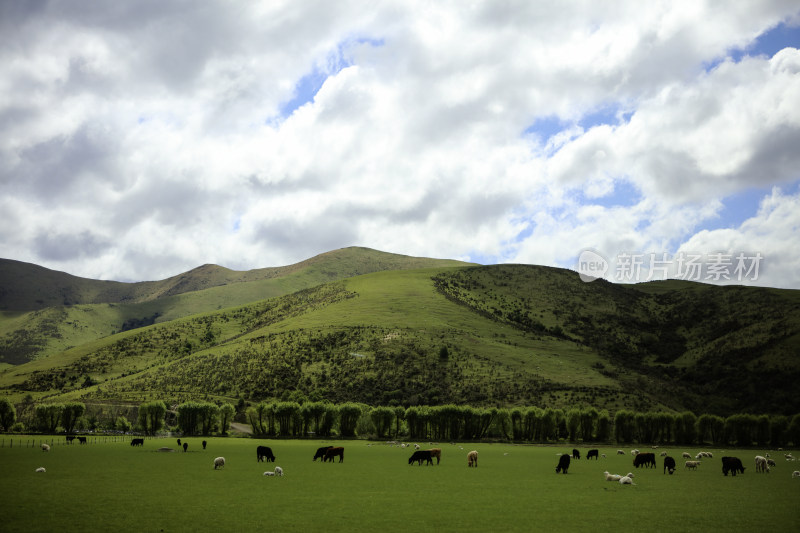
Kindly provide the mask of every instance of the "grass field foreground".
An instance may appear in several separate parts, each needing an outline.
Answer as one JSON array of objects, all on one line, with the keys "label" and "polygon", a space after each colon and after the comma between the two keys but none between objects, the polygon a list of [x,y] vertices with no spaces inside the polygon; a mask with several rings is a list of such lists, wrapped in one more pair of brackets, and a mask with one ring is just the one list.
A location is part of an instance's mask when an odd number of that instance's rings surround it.
[{"label": "grass field foreground", "polygon": [[[615,455],[616,449],[600,448],[608,457],[599,461],[573,460],[567,476],[554,473],[559,453],[572,451],[570,447],[493,444],[444,444],[441,465],[429,466],[408,465],[413,449],[362,441],[291,441],[208,438],[208,449],[202,450],[200,438],[188,438],[189,452],[178,451],[176,439],[146,439],[144,447],[130,447],[129,441],[54,446],[50,452],[17,444],[12,449],[6,436],[0,451],[4,482],[0,486],[0,513],[3,531],[107,530],[176,531],[253,531],[267,529],[279,531],[587,531],[616,528],[650,531],[756,531],[768,526],[771,531],[798,531],[800,480],[790,478],[797,465],[776,457],[778,464],[770,474],[755,474],[752,450],[729,451],[724,454],[740,457],[747,468],[745,475],[723,477],[719,449],[695,471],[684,470],[680,452],[697,450],[669,450],[678,463],[676,475],[663,475],[661,457],[657,469],[634,469],[630,453]],[[311,462],[315,449],[323,445],[345,446],[344,463]],[[634,487],[603,480],[603,471],[621,474],[635,472]],[[257,463],[254,449],[259,445],[270,445],[277,459],[275,463]],[[466,453],[473,449],[479,450],[479,468],[467,468]],[[262,476],[277,465],[285,471],[283,478]],[[227,462],[223,469],[213,470],[213,459],[223,455]],[[177,449],[171,453],[156,451],[163,446]],[[42,465],[47,473],[34,473]]]}]

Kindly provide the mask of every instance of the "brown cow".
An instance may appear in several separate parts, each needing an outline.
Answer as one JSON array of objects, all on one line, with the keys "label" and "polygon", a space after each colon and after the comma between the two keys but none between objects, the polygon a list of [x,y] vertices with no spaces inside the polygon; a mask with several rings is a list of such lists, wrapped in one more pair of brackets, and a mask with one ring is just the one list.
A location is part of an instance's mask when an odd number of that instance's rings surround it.
[{"label": "brown cow", "polygon": [[441,449],[439,448],[433,448],[429,450],[431,453],[431,457],[435,457],[437,461],[437,465],[439,464],[441,457]]},{"label": "brown cow", "polygon": [[327,462],[329,459],[331,462],[335,462],[334,460],[337,455],[340,458],[339,463],[343,462],[343,455],[344,447],[333,447],[328,449],[323,458],[323,462]]}]

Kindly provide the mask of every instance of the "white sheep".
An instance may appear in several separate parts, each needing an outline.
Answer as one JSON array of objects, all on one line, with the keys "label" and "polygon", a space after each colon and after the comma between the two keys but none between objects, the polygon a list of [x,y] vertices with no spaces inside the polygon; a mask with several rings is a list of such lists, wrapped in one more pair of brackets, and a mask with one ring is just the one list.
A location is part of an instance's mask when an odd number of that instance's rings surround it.
[{"label": "white sheep", "polygon": [[43,467],[40,467],[35,470],[36,473],[45,473],[46,471],[47,470]]},{"label": "white sheep", "polygon": [[225,462],[226,462],[224,457],[218,457],[214,459],[214,469],[221,468],[225,466]]},{"label": "white sheep", "polygon": [[623,476],[619,481],[620,484],[625,485],[635,485],[635,484],[630,476]]},{"label": "white sheep", "polygon": [[41,446],[42,451],[47,452],[51,451],[50,450],[50,446],[48,444],[44,443],[42,443]]},{"label": "white sheep", "polygon": [[284,476],[282,468],[280,466],[276,466],[274,470],[274,474],[277,476]]},{"label": "white sheep", "polygon": [[661,457],[665,457],[667,454],[667,452],[666,451],[662,451],[660,454]]},{"label": "white sheep", "polygon": [[800,478],[800,471],[794,471],[792,474],[792,478]]},{"label": "white sheep", "polygon": [[607,471],[605,472],[604,473],[605,479],[608,481],[619,481],[623,476],[615,474],[611,474]]},{"label": "white sheep", "polygon": [[631,455],[634,456],[638,455],[640,453],[638,449],[631,450]]},{"label": "white sheep", "polygon": [[787,461],[794,461],[795,459],[791,453],[787,454],[785,454],[785,457]]},{"label": "white sheep", "polygon": [[276,474],[272,471],[266,471],[262,474],[265,476],[273,476]]},{"label": "white sheep", "polygon": [[757,473],[764,472],[769,473],[770,470],[765,457],[761,456],[755,456],[755,464]]},{"label": "white sheep", "polygon": [[620,449],[621,450],[617,450],[617,455],[625,455],[625,452],[624,451]]},{"label": "white sheep", "polygon": [[606,458],[606,454],[604,453],[602,454],[601,455],[602,458]]},{"label": "white sheep", "polygon": [[701,465],[701,461],[695,461],[697,460],[693,461],[685,461],[685,468],[693,469],[696,470],[697,466]]},{"label": "white sheep", "polygon": [[682,455],[683,458],[686,459],[691,459],[691,455],[687,452],[683,452]]}]

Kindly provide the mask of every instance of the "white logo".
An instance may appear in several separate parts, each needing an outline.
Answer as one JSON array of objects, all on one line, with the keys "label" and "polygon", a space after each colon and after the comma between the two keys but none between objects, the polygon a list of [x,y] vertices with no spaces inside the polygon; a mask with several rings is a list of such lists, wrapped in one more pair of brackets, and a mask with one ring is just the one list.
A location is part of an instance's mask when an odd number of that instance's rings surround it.
[{"label": "white logo", "polygon": [[594,250],[587,249],[582,251],[578,258],[577,270],[582,281],[587,282],[591,282],[599,278],[603,278],[609,269],[609,263],[604,257]]}]

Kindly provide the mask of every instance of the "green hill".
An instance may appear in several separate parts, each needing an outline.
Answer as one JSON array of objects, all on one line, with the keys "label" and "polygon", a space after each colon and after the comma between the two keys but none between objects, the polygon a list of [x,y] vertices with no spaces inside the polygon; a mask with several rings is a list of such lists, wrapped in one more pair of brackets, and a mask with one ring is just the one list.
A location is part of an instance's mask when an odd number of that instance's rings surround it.
[{"label": "green hill", "polygon": [[[460,403],[483,405],[595,406],[614,410],[624,407],[640,410],[658,408],[727,414],[741,411],[788,414],[800,411],[800,399],[792,392],[800,374],[800,291],[665,282],[629,286],[598,281],[584,284],[573,271],[528,265],[434,266],[427,268],[377,271],[312,286],[242,306],[188,316],[95,340],[0,372],[0,387],[15,398],[29,393],[38,398],[129,401],[157,398],[175,402],[203,398],[260,400],[297,394],[313,399],[394,405]],[[363,251],[355,249],[354,262]]]},{"label": "green hill", "polygon": [[240,305],[285,294],[330,281],[382,270],[399,270],[438,266],[466,265],[462,262],[412,257],[353,247],[328,252],[293,265],[238,272],[214,265],[205,265],[162,281],[126,283],[85,279],[22,262],[0,259],[0,362],[18,364],[57,353],[115,333],[196,314]]}]

